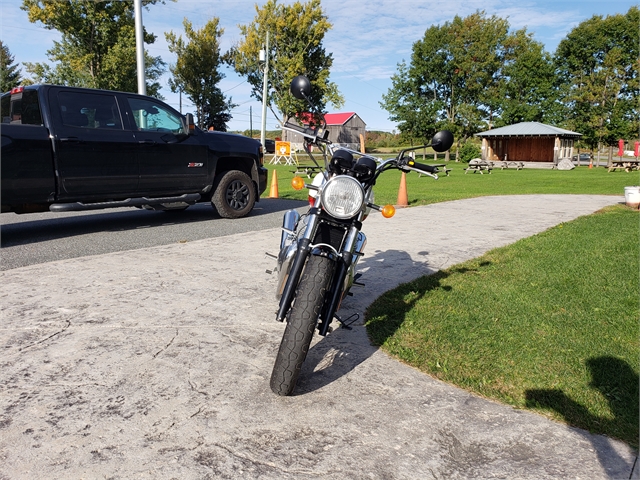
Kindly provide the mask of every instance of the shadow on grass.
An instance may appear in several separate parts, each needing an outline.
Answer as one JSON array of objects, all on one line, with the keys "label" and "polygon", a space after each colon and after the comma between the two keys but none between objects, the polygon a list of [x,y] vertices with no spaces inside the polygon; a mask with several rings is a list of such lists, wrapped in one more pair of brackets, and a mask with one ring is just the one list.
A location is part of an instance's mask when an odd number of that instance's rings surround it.
[{"label": "shadow on grass", "polygon": [[[462,268],[451,268],[445,271],[438,271],[431,275],[420,277],[413,281],[403,284],[381,297],[372,304],[366,312],[367,324],[367,329],[372,342],[376,345],[381,346],[389,339],[394,336],[405,320],[408,313],[412,311],[417,303],[432,291],[440,289],[450,293],[452,286],[442,285],[442,281],[453,274],[462,274],[478,271],[474,268],[460,267]],[[490,266],[491,262],[483,262],[478,265],[479,268]]]},{"label": "shadow on grass", "polygon": [[[539,389],[527,390],[525,394],[526,406],[533,409],[551,410],[560,414],[568,424],[599,434],[622,439],[638,450],[638,427],[640,420],[638,399],[640,378],[631,366],[621,359],[610,356],[603,356],[588,359],[586,363],[592,378],[589,387],[598,391],[607,399],[613,418],[595,416],[584,406],[567,396],[561,389]],[[597,437],[589,436],[591,442],[599,442],[593,446],[598,453],[600,462],[605,468],[617,455],[613,448],[607,448]]]}]

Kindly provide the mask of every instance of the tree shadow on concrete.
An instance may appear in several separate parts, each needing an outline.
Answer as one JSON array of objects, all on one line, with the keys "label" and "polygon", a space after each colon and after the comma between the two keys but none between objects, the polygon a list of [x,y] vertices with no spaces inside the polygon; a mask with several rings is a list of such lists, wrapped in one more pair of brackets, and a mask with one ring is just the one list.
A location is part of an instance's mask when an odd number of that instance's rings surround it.
[{"label": "tree shadow on concrete", "polygon": [[[561,389],[533,389],[525,392],[526,406],[533,409],[551,410],[559,413],[568,424],[594,433],[621,439],[629,444],[637,450],[640,418],[639,411],[639,376],[627,362],[612,356],[603,356],[588,359],[586,363],[591,375],[590,387],[600,392],[607,400],[613,418],[595,416],[584,406],[567,396]],[[613,478],[618,478],[621,473],[627,478],[634,465],[628,465],[628,471],[616,472],[620,465],[626,463],[607,442],[596,436],[586,437],[592,442],[602,465]]]}]

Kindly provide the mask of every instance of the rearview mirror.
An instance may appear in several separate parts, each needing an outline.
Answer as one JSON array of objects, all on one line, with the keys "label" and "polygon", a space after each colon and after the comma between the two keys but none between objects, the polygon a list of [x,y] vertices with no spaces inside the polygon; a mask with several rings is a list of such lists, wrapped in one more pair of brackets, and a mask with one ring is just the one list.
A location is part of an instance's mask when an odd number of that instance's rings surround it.
[{"label": "rearview mirror", "polygon": [[290,85],[290,90],[294,97],[301,100],[305,100],[310,95],[311,91],[311,84],[308,78],[303,75],[299,75],[293,79]]},{"label": "rearview mirror", "polygon": [[436,133],[432,139],[431,146],[435,152],[444,152],[450,149],[453,144],[454,140],[453,134],[449,131],[443,130]]}]

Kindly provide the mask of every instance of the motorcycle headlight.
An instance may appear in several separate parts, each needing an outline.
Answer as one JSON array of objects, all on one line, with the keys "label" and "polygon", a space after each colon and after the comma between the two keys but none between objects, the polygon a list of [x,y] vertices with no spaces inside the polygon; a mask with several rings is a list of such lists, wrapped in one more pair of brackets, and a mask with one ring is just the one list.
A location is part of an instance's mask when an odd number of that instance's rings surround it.
[{"label": "motorcycle headlight", "polygon": [[323,207],[326,211],[330,215],[340,219],[347,219],[355,216],[364,207],[364,190],[361,185],[355,178],[347,176],[336,176],[328,181],[322,190],[321,198]]}]

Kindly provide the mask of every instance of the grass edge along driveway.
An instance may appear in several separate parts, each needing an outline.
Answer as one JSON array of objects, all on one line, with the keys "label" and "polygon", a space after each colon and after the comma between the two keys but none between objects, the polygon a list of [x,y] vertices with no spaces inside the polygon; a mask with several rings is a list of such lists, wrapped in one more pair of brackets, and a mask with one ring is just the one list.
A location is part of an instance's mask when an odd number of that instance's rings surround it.
[{"label": "grass edge along driveway", "polygon": [[480,257],[400,286],[377,299],[366,311],[366,326],[372,342],[393,356],[439,379],[480,395],[524,409],[529,409],[574,426],[622,440],[638,449],[638,360],[640,353],[638,335],[639,249],[639,211],[617,205],[560,225],[511,245],[493,250]]}]

